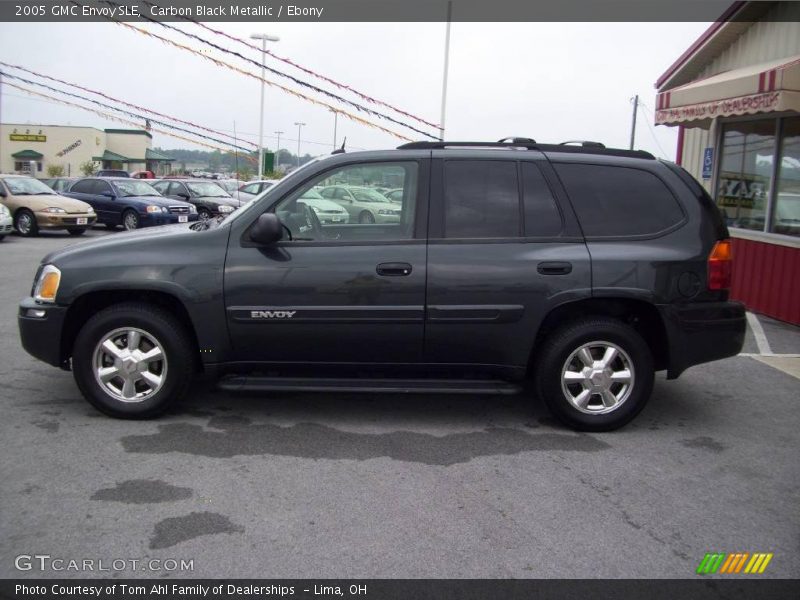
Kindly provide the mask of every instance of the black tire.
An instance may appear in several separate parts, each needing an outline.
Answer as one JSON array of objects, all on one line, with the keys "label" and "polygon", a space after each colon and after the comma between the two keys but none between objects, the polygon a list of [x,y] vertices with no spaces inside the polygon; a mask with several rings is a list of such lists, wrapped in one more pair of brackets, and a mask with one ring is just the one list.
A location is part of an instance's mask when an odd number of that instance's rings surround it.
[{"label": "black tire", "polygon": [[[196,354],[190,335],[176,318],[166,310],[144,303],[122,303],[104,309],[89,319],[79,332],[73,347],[72,366],[74,378],[82,394],[95,408],[109,416],[125,419],[147,419],[160,415],[173,403],[185,395],[193,377]],[[167,360],[162,366],[164,381],[158,390],[138,401],[126,402],[117,398],[99,383],[95,375],[95,350],[102,341],[113,332],[125,328],[135,328],[158,341]]]},{"label": "black tire", "polygon": [[212,218],[212,214],[208,209],[204,208],[200,207],[202,208],[198,208],[198,220],[204,221]]},{"label": "black tire", "polygon": [[[634,328],[616,319],[598,316],[576,320],[561,327],[550,334],[536,355],[534,363],[534,383],[538,397],[544,401],[553,415],[569,427],[582,431],[610,431],[623,426],[633,419],[644,407],[652,392],[654,373],[651,351],[646,342]],[[562,371],[571,355],[585,345],[599,341],[610,343],[623,351],[615,361],[629,360],[633,376],[627,396],[621,392],[624,384],[613,384],[612,393],[619,392],[624,398],[616,408],[606,413],[587,414],[572,404],[566,395],[583,389],[581,382],[562,389]],[[585,410],[604,410],[600,396],[590,395],[590,404]],[[623,362],[615,362],[611,369],[623,371]],[[590,352],[603,349],[593,346]]]},{"label": "black tire", "polygon": [[132,209],[126,209],[122,214],[122,219],[121,219],[123,228],[127,231],[135,230],[139,228],[140,222],[138,213]]},{"label": "black tire", "polygon": [[83,228],[77,229],[73,228],[67,230],[70,235],[75,236],[79,236],[84,235],[87,229]]},{"label": "black tire", "polygon": [[374,224],[375,220],[374,216],[368,211],[363,211],[359,216],[359,224]]},{"label": "black tire", "polygon": [[21,209],[14,215],[14,227],[19,235],[26,237],[33,237],[38,235],[38,225],[34,214],[29,209]]}]

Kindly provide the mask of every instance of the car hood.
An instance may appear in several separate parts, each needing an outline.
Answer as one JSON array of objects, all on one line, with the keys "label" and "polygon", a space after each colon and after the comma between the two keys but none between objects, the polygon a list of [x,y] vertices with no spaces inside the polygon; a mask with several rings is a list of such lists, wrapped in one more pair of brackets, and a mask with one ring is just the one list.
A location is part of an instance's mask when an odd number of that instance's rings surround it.
[{"label": "car hood", "polygon": [[146,244],[149,248],[167,238],[171,239],[186,235],[194,235],[198,233],[190,229],[191,223],[144,228],[131,231],[119,232],[76,243],[48,254],[42,260],[43,264],[52,263],[58,265],[74,256],[90,253],[107,253],[115,250],[132,246],[142,246]]},{"label": "car hood", "polygon": [[85,213],[91,208],[88,203],[72,198],[60,195],[44,194],[39,194],[35,195],[21,195],[13,197],[13,203],[19,206],[25,206],[35,211],[42,210],[49,207],[58,207],[63,209],[69,213]]},{"label": "car hood", "polygon": [[241,202],[232,197],[204,196],[199,196],[194,198],[194,200],[203,202],[207,202],[222,205],[228,205],[237,208],[241,206]]}]

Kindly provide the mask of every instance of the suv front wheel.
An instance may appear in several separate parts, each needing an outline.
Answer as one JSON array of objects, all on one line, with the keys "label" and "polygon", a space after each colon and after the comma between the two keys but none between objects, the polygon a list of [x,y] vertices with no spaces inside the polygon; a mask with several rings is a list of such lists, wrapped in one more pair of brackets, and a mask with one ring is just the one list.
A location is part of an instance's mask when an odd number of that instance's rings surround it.
[{"label": "suv front wheel", "polygon": [[634,328],[620,321],[604,317],[594,317],[573,322],[557,330],[550,335],[538,355],[534,374],[537,393],[556,417],[572,428],[587,431],[609,431],[625,425],[643,409],[652,392],[654,373],[651,352],[646,342]]},{"label": "suv front wheel", "polygon": [[119,418],[151,418],[163,413],[171,403],[185,394],[191,382],[194,360],[193,343],[178,320],[168,312],[146,303],[125,303],[112,306],[101,311],[88,320],[78,334],[73,351],[73,374],[78,387],[89,402],[104,414]]}]

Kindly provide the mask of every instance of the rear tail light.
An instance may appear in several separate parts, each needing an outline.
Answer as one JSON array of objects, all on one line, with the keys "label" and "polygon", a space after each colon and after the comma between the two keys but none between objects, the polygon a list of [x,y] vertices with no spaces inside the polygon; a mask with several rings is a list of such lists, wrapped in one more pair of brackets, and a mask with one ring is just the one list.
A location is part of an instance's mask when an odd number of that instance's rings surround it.
[{"label": "rear tail light", "polygon": [[710,254],[708,260],[708,288],[711,290],[722,290],[729,289],[731,285],[732,261],[732,247],[729,239],[717,241]]}]

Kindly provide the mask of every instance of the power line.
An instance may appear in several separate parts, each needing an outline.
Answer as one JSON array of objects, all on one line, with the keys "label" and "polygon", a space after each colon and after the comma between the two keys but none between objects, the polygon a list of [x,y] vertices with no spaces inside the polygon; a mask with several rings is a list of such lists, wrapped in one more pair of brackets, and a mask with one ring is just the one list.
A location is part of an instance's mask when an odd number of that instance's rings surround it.
[{"label": "power line", "polygon": [[225,141],[188,130],[184,128],[167,123],[154,119],[150,119],[143,115],[123,109],[77,94],[58,89],[51,86],[4,72],[0,73],[6,77],[32,85],[46,89],[50,91],[81,100],[133,117],[145,120],[149,120],[162,126],[179,131],[214,142],[224,144],[241,150],[250,152],[244,148],[237,146]]},{"label": "power line", "polygon": [[[234,56],[242,60],[265,70],[277,76],[285,78],[300,86],[308,89],[366,113],[388,121],[432,139],[439,138],[409,124],[355,102],[293,76],[268,66],[263,63],[245,56],[238,52],[225,48],[194,34],[164,22],[156,20],[142,14],[140,18],[200,42],[228,55]],[[111,0],[107,0],[110,5],[121,6]],[[122,24],[123,22],[114,19],[114,21]]]},{"label": "power line", "polygon": [[[195,128],[230,137],[232,137],[219,131],[196,124],[190,121],[186,121],[179,118],[157,112],[154,110],[138,106],[134,104],[110,96],[102,92],[44,74],[32,70],[21,66],[0,61],[0,65],[22,71],[28,73],[37,77],[79,89],[83,91],[97,95],[106,99],[135,109],[140,110],[190,126]],[[257,146],[250,142],[245,142],[254,146]]]},{"label": "power line", "polygon": [[[371,97],[349,86],[317,73],[285,57],[279,56],[273,52],[254,45],[243,39],[213,28],[204,23],[187,16],[179,15],[179,17],[204,29],[235,42],[243,45],[260,53],[265,53],[276,59],[313,76],[354,94],[369,102],[384,106],[394,111],[431,127],[438,128],[439,126],[380,100]],[[143,0],[145,4],[156,7],[157,5],[147,0]]]},{"label": "power line", "polygon": [[[650,132],[651,136],[659,149],[661,153],[662,158],[669,161],[669,157],[662,147],[656,136],[652,126],[650,123],[650,116],[654,117],[651,112],[649,117],[647,112],[645,112],[645,122]],[[640,98],[638,103],[644,112],[645,110],[649,111],[649,110]]]}]

